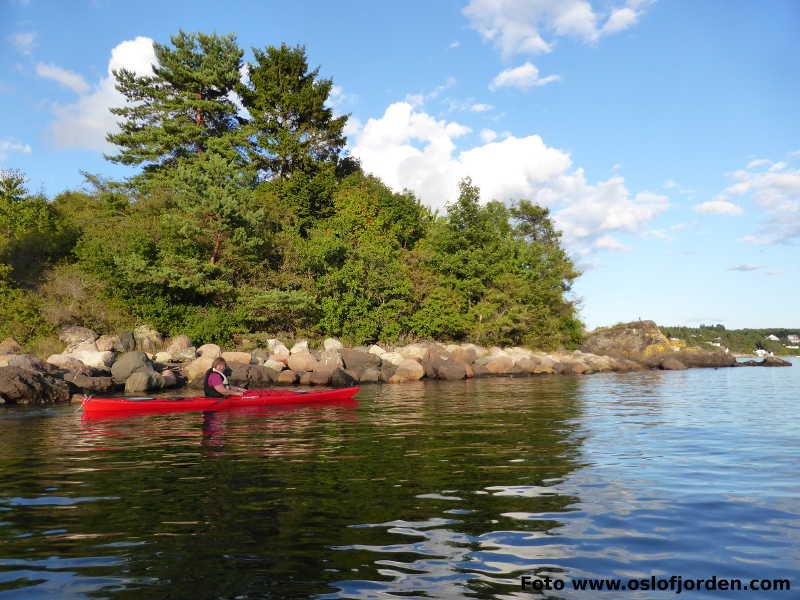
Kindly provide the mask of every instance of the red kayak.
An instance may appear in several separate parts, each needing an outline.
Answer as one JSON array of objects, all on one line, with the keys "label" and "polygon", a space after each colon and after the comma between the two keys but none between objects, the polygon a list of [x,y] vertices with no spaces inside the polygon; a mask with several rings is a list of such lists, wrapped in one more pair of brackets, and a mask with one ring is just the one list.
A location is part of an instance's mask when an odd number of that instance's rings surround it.
[{"label": "red kayak", "polygon": [[191,397],[182,398],[154,397],[87,398],[82,401],[84,414],[89,415],[116,413],[132,414],[150,412],[207,411],[217,411],[240,407],[335,402],[350,400],[359,391],[357,387],[307,392],[296,392],[281,390],[249,390],[240,396],[231,396],[223,398]]}]

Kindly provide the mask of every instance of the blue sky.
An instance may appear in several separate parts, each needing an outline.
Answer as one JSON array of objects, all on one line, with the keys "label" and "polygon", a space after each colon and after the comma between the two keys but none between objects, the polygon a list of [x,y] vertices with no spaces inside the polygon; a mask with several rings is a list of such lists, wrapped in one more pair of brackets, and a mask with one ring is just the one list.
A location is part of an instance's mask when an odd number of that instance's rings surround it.
[{"label": "blue sky", "polygon": [[228,2],[152,2],[84,1],[0,0],[0,168],[21,168],[28,174],[31,189],[51,195],[82,185],[81,170],[117,177],[131,173],[104,160],[104,132],[114,124],[106,108],[119,102],[108,74],[110,66],[147,70],[152,59],[151,39],[163,43],[178,30],[236,33],[243,49],[287,42],[306,45],[311,62],[335,82],[335,110],[352,115],[348,129],[350,150],[365,166],[395,188],[412,188],[425,203],[438,209],[453,198],[459,178],[468,175],[481,187],[485,200],[528,198],[550,207],[567,246],[585,272],[574,287],[589,327],[642,317],[664,324],[724,323],[728,327],[800,327],[796,301],[800,287],[797,249],[800,233],[800,67],[797,61],[800,3],[790,0],[708,2],[629,0],[438,0],[434,2]]}]

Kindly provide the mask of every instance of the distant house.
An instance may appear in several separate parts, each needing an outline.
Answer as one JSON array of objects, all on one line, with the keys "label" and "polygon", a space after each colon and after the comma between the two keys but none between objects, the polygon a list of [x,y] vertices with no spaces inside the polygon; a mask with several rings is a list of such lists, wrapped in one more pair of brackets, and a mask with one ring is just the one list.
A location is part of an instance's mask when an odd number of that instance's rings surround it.
[{"label": "distant house", "polygon": [[792,344],[796,344],[800,345],[800,335],[792,334],[791,334],[787,336],[788,342]]},{"label": "distant house", "polygon": [[767,336],[766,337],[767,340],[775,341],[779,341],[779,339],[776,335],[772,334],[771,334]]}]

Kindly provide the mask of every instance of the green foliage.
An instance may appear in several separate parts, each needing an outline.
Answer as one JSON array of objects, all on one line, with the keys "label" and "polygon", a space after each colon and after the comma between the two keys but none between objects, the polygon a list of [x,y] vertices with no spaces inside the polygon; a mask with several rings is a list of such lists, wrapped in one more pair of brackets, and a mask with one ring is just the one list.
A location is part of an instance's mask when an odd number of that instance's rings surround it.
[{"label": "green foliage", "polygon": [[[715,325],[701,325],[696,328],[680,326],[661,327],[662,332],[668,337],[680,338],[689,344],[704,347],[713,344],[719,344],[733,352],[743,354],[751,354],[759,348],[778,355],[795,355],[800,354],[798,349],[786,347],[794,345],[788,339],[789,335],[800,335],[800,329],[775,328],[771,329],[727,329],[721,324]],[[778,337],[778,341],[767,339],[771,335]]]},{"label": "green foliage", "polygon": [[118,155],[106,157],[113,161],[127,165],[143,165],[145,175],[152,175],[207,149],[210,140],[229,134],[238,124],[237,109],[230,96],[238,83],[243,52],[238,48],[234,35],[219,36],[215,34],[187,33],[181,31],[171,38],[172,46],[153,44],[158,65],[154,67],[152,75],[142,76],[125,69],[114,72],[118,89],[128,101],[128,105],[111,109],[112,113],[122,118],[119,132],[107,136],[108,140],[121,148]]},{"label": "green foliage", "polygon": [[[154,46],[159,63],[147,77],[123,70],[116,72],[118,87],[129,103],[111,111],[121,118],[120,131],[107,137],[120,148],[111,161],[141,167],[141,173],[121,183],[86,174],[87,189],[61,193],[52,201],[26,193],[23,175],[14,172],[0,178],[0,256],[8,324],[29,321],[39,338],[68,323],[104,330],[146,322],[168,335],[186,332],[197,343],[227,343],[246,332],[261,331],[336,335],[353,344],[414,338],[469,340],[485,344],[577,345],[583,329],[568,293],[577,274],[546,209],[524,200],[510,207],[498,202],[480,203],[480,191],[468,178],[461,182],[459,196],[442,217],[423,207],[411,193],[395,193],[344,154],[346,116],[336,117],[328,105],[333,83],[309,67],[304,48],[284,46],[256,50],[244,84],[240,80],[243,55],[233,36],[178,33],[169,44]],[[21,289],[25,273],[33,289]]]},{"label": "green foliage", "polygon": [[269,47],[265,50],[253,49],[255,62],[248,65],[248,84],[239,84],[237,90],[251,117],[245,129],[252,142],[248,149],[249,157],[266,178],[287,178],[299,172],[313,172],[321,164],[336,164],[345,143],[343,128],[347,120],[347,116],[335,117],[330,107],[326,106],[333,84],[331,79],[319,79],[319,69],[309,70],[305,48],[282,45],[278,47]]}]

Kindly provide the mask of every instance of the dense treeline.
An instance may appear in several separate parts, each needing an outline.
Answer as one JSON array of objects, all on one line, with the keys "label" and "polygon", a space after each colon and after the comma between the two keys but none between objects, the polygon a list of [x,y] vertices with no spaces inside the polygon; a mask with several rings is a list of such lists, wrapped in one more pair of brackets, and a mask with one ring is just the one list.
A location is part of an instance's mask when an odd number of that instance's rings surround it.
[{"label": "dense treeline", "polygon": [[394,193],[346,154],[343,130],[347,117],[334,115],[328,104],[333,82],[309,67],[304,49],[285,46],[253,49],[254,63],[245,63],[234,36],[178,33],[169,44],[154,47],[159,64],[148,77],[123,70],[114,73],[128,104],[112,111],[119,117],[120,131],[108,136],[119,151],[108,159],[140,169],[127,181],[108,181],[87,173],[85,189],[63,192],[51,200],[27,192],[23,173],[5,172],[0,179],[0,284],[7,300],[0,310],[1,336],[13,335],[30,346],[42,343],[61,325],[78,324],[108,330],[144,321],[168,334],[186,333],[199,342],[226,342],[240,332],[336,335],[352,343],[418,338],[468,340],[486,344],[527,344],[540,347],[569,346],[578,343],[582,328],[567,292],[578,273],[562,247],[547,210],[523,200],[509,207],[497,201],[481,204],[479,190],[467,179],[461,182],[459,197],[442,216],[427,209],[410,193]]},{"label": "dense treeline", "polygon": [[[777,328],[773,329],[738,329],[730,330],[719,324],[712,326],[701,325],[697,328],[677,326],[660,327],[665,335],[682,339],[694,345],[718,343],[736,353],[749,354],[758,349],[762,349],[777,355],[795,355],[799,353],[797,348],[787,348],[787,346],[794,346],[798,345],[789,340],[788,335],[800,336],[800,329]],[[771,335],[778,337],[778,341],[767,339]]]}]

